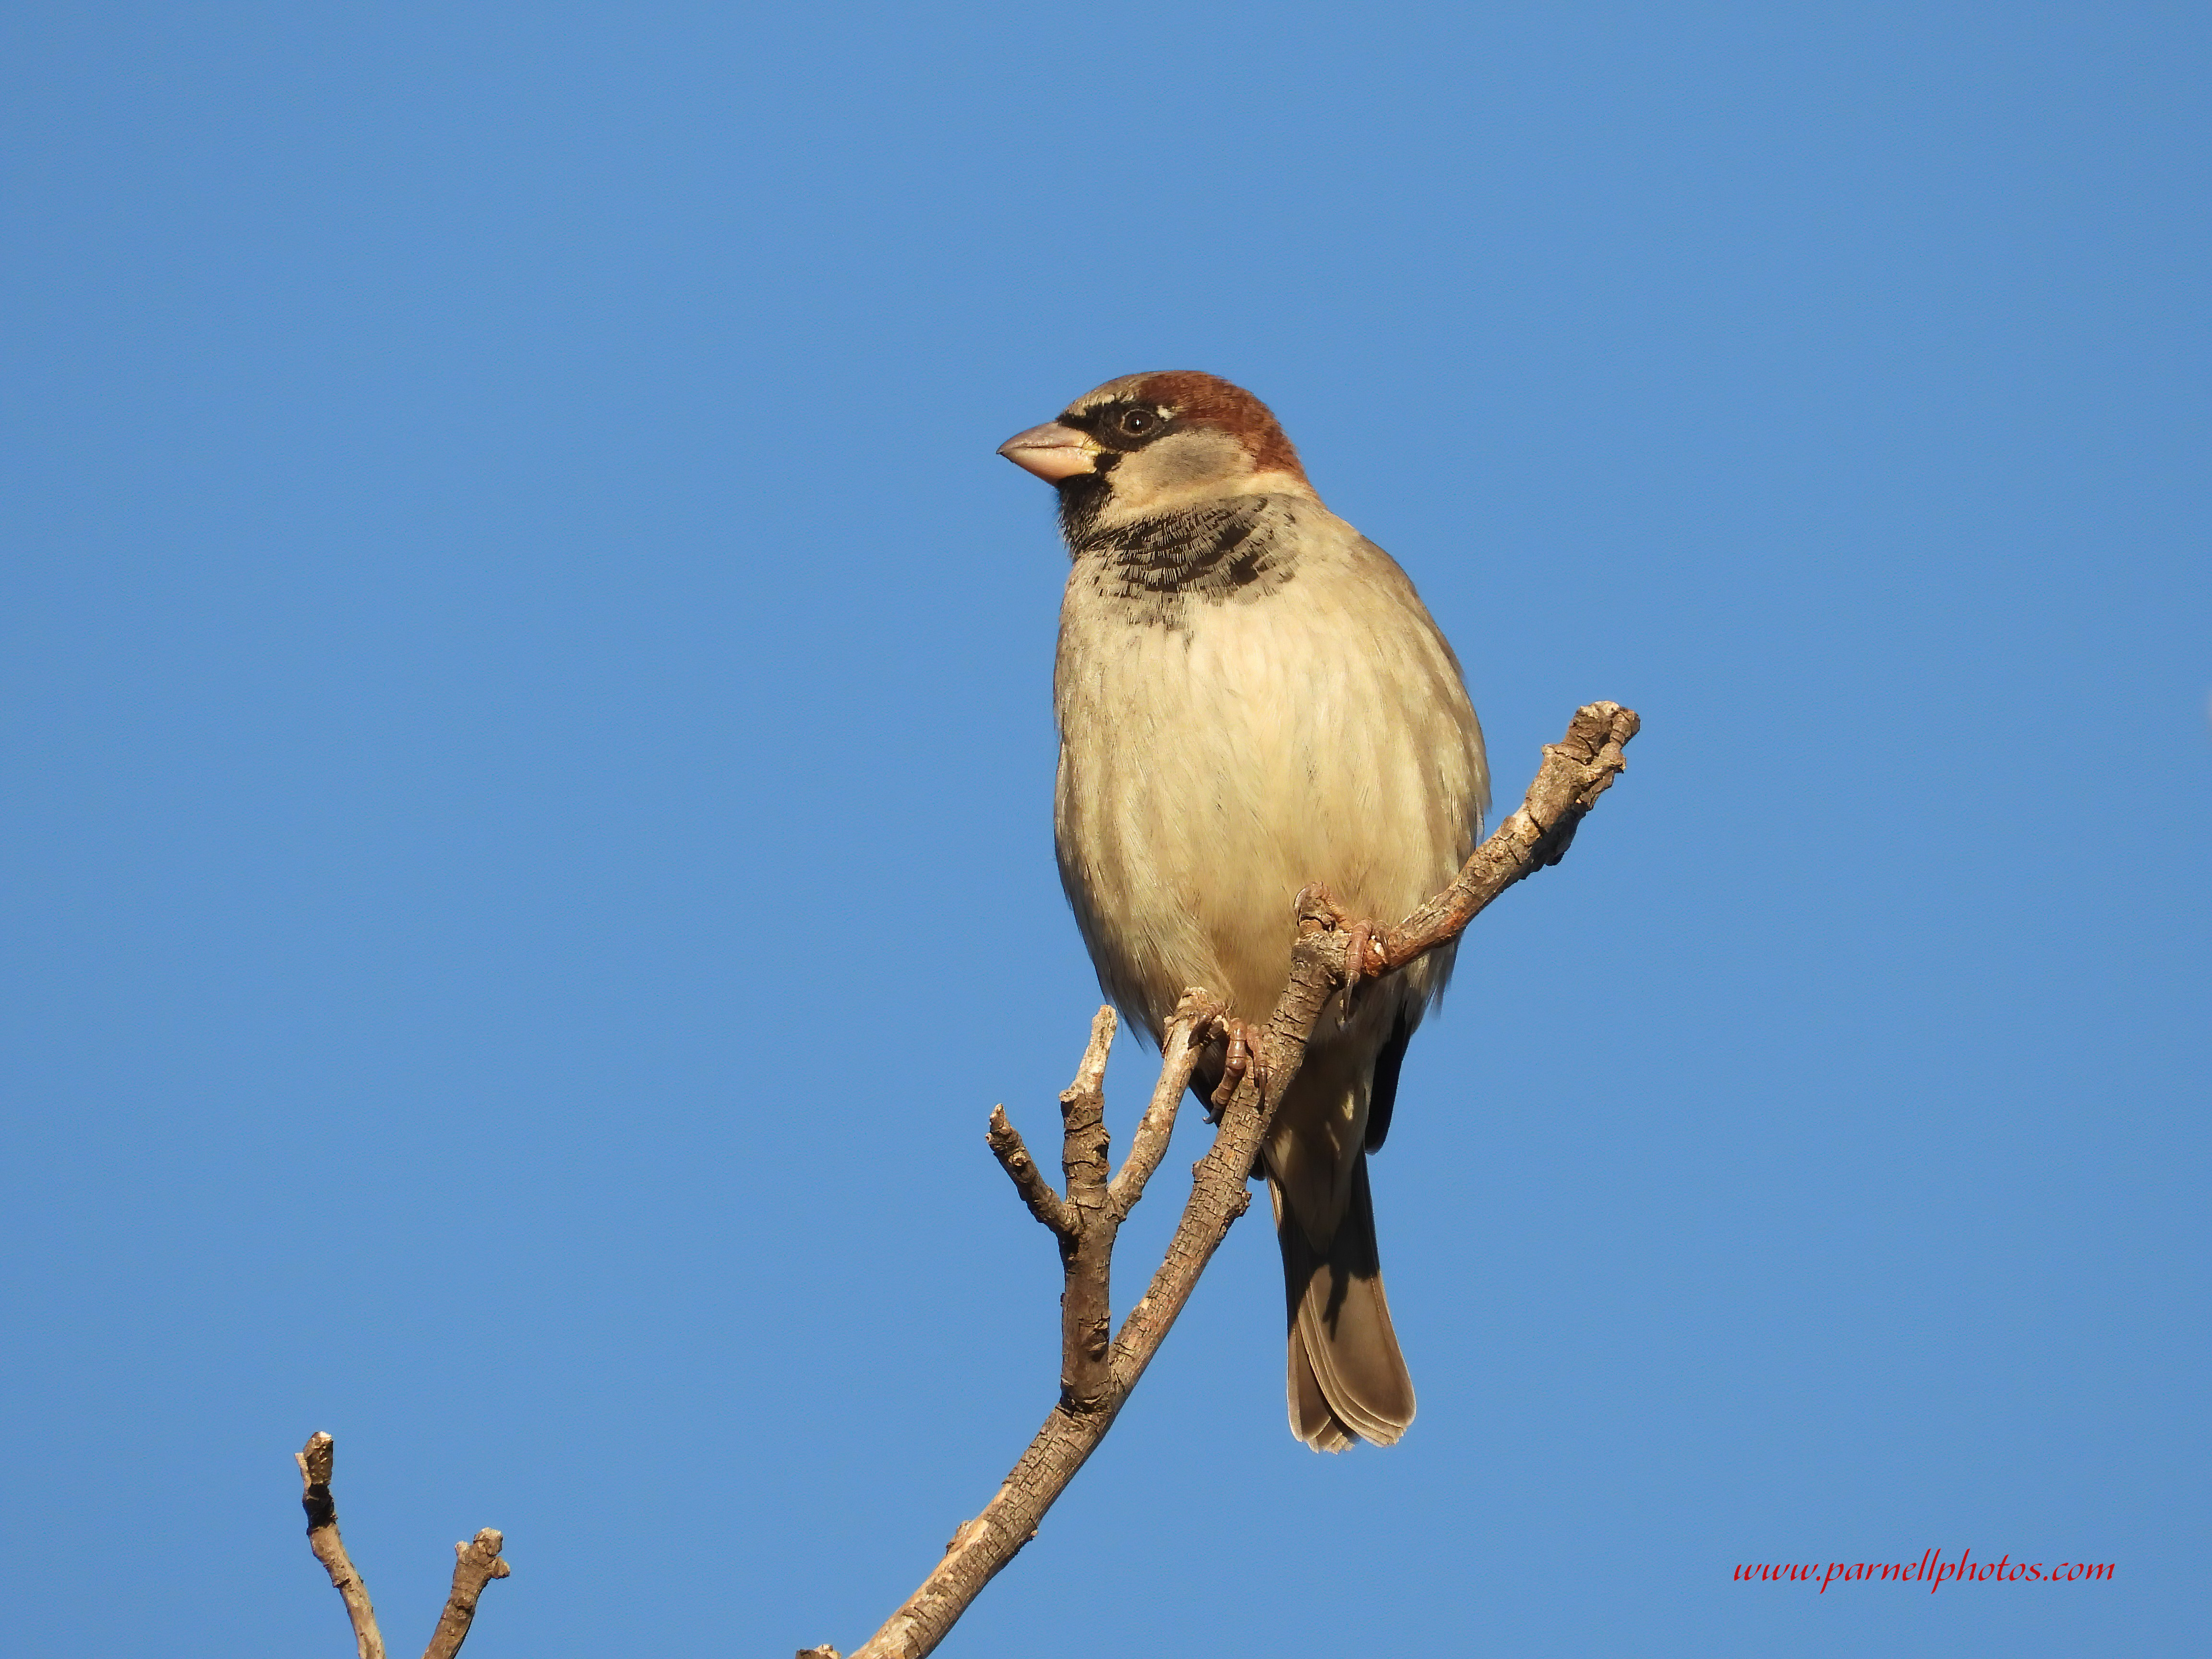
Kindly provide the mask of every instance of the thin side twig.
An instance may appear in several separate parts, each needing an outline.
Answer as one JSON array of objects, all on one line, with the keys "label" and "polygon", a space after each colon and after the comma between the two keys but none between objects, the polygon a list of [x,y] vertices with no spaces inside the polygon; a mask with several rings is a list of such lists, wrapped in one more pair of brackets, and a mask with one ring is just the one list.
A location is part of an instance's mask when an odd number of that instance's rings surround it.
[{"label": "thin side twig", "polygon": [[[1298,899],[1299,933],[1288,982],[1262,1033],[1254,1064],[1224,1110],[1212,1146],[1194,1168],[1193,1191],[1147,1293],[1129,1311],[1104,1360],[1104,1386],[1095,1400],[1072,1401],[1066,1384],[1073,1324],[1063,1316],[1063,1395],[999,1491],[975,1517],[963,1525],[925,1581],[851,1659],[922,1659],[1036,1531],[1036,1525],[1107,1433],[1232,1224],[1249,1206],[1248,1182],[1256,1154],[1279,1103],[1302,1065],[1307,1044],[1327,1000],[1348,981],[1355,965],[1363,978],[1404,964],[1455,937],[1490,902],[1565,853],[1580,821],[1625,767],[1622,748],[1638,732],[1638,716],[1616,703],[1595,703],[1578,710],[1561,744],[1551,744],[1521,806],[1474,854],[1454,882],[1380,938],[1310,888]],[[1217,1010],[1200,992],[1188,994],[1163,1042],[1162,1077],[1126,1163],[1097,1213],[1110,1255],[1111,1231],[1135,1202],[1163,1151],[1202,1034],[1212,1030]],[[1066,1095],[1071,1189],[1079,1158],[1070,1100],[1103,1065],[1097,1024],[1077,1084]],[[1064,1263],[1072,1263],[1091,1215],[1066,1206],[1074,1237],[1060,1234]],[[1348,963],[1348,945],[1363,939],[1370,962]],[[828,1645],[804,1650],[799,1659],[841,1659]],[[1005,1153],[1000,1154],[1027,1202],[1030,1191]],[[994,1152],[1000,1152],[1003,1112],[993,1114]],[[1095,1164],[1103,1168],[1105,1146],[1098,1127]]]},{"label": "thin side twig", "polygon": [[1156,1171],[1168,1148],[1182,1101],[1205,1043],[1202,1034],[1210,1025],[1215,1012],[1202,990],[1186,990],[1183,1004],[1170,1023],[1163,1048],[1162,1069],[1152,1098],[1133,1135],[1130,1152],[1122,1168],[1109,1182],[1109,1200],[1118,1214],[1125,1219],[1142,1197],[1146,1183]]},{"label": "thin side twig", "polygon": [[1035,1218],[1056,1235],[1066,1237],[1071,1228],[1063,1202],[1039,1170],[1018,1131],[1012,1126],[1002,1105],[993,1108],[986,1141]]}]

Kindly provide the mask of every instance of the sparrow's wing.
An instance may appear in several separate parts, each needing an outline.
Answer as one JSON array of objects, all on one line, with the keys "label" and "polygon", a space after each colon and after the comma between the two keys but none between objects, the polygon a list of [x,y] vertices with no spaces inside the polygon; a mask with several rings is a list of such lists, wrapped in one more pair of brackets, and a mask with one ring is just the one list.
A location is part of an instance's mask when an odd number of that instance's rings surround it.
[{"label": "sparrow's wing", "polygon": [[1403,1060],[1415,1024],[1410,1012],[1401,1007],[1389,1036],[1377,1054],[1373,1073],[1364,1146],[1369,1152],[1380,1149],[1389,1133]]}]

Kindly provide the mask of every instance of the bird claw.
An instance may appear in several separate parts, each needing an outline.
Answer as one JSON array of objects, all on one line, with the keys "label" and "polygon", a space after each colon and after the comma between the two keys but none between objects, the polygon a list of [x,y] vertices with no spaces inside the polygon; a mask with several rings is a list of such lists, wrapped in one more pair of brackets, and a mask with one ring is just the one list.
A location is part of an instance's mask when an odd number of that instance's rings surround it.
[{"label": "bird claw", "polygon": [[1354,994],[1363,980],[1374,975],[1373,957],[1378,953],[1375,936],[1377,930],[1370,920],[1362,919],[1352,922],[1348,931],[1346,951],[1344,995],[1346,1007],[1350,1007]]},{"label": "bird claw", "polygon": [[1222,1016],[1217,1023],[1217,1030],[1226,1038],[1226,1054],[1222,1075],[1210,1098],[1206,1118],[1208,1124],[1218,1123],[1247,1074],[1252,1075],[1263,1095],[1267,1074],[1261,1054],[1260,1029],[1232,1016]]}]

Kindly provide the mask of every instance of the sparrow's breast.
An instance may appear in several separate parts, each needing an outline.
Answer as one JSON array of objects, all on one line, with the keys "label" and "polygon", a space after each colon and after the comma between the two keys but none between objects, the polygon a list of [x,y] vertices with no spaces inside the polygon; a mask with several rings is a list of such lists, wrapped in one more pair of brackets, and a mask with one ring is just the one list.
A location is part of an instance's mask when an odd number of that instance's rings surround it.
[{"label": "sparrow's breast", "polygon": [[[1291,904],[1302,886],[1321,880],[1353,912],[1394,922],[1449,880],[1473,848],[1488,792],[1480,732],[1451,653],[1395,562],[1312,501],[1267,497],[1267,509],[1220,558],[1184,560],[1202,580],[1179,581],[1173,558],[1133,568],[1112,547],[1079,553],[1064,604],[1055,689],[1061,741],[1054,823],[1061,876],[1104,988],[1119,1005],[1158,1030],[1185,986],[1203,985],[1229,996],[1239,1016],[1263,1019],[1281,991],[1296,932]],[[1400,994],[1421,1006],[1440,988],[1449,963],[1428,959],[1404,975]]]}]

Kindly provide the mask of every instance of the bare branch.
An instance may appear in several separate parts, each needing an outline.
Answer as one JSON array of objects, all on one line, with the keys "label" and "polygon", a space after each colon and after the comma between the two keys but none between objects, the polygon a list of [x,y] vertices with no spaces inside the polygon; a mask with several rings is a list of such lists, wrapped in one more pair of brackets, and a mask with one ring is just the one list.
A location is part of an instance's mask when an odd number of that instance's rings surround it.
[{"label": "bare branch", "polygon": [[1070,1234],[1071,1225],[1060,1198],[1043,1177],[1018,1131],[1009,1122],[1002,1105],[993,1109],[986,1142],[1014,1184],[1034,1218],[1063,1239]]},{"label": "bare branch", "polygon": [[457,1559],[450,1595],[426,1652],[424,1659],[454,1659],[469,1632],[481,1593],[490,1580],[509,1577],[511,1569],[500,1555],[504,1541],[498,1529],[481,1529],[473,1540],[454,1545]]},{"label": "bare branch", "polygon": [[[1596,703],[1578,710],[1562,744],[1551,745],[1522,805],[1474,853],[1450,885],[1378,939],[1371,921],[1347,917],[1317,888],[1298,896],[1299,933],[1285,988],[1260,1036],[1259,1053],[1223,1111],[1212,1146],[1194,1168],[1193,1190],[1164,1260],[1104,1356],[1103,1385],[1090,1355],[1094,1333],[1103,1335],[1112,1237],[1160,1159],[1200,1043],[1218,1010],[1201,992],[1188,993],[1164,1040],[1162,1076],[1122,1170],[1100,1191],[1091,1188],[1106,1164],[1104,1124],[1091,1115],[1099,1099],[1110,1013],[1102,1010],[1075,1085],[1062,1097],[1070,1198],[1060,1210],[1064,1271],[1062,1396],[996,1495],[955,1534],[938,1566],[852,1659],[920,1659],[933,1650],[985,1585],[1034,1534],[1040,1520],[1103,1438],[1164,1340],[1227,1231],[1250,1205],[1248,1181],[1273,1114],[1301,1066],[1312,1031],[1328,998],[1352,980],[1394,969],[1454,938],[1504,890],[1563,856],[1580,821],[1625,766],[1622,748],[1638,732],[1638,716],[1615,703]],[[1051,1226],[1012,1159],[1020,1140],[994,1112],[991,1143],[1033,1210]],[[799,1659],[839,1659],[834,1647],[807,1649]],[[1037,1176],[1036,1184],[1056,1206],[1061,1203]],[[1079,1313],[1074,1305],[1079,1279],[1085,1287]]]},{"label": "bare branch", "polygon": [[349,1559],[339,1533],[331,1483],[334,1464],[334,1439],[325,1432],[317,1431],[296,1456],[303,1483],[302,1505],[307,1513],[310,1547],[344,1601],[356,1643],[357,1659],[385,1659],[385,1650],[366,1585]]},{"label": "bare branch", "polygon": [[[334,1462],[334,1440],[328,1433],[317,1431],[295,1457],[301,1474],[310,1545],[344,1601],[356,1640],[357,1659],[385,1659],[386,1651],[366,1587],[349,1558],[339,1534],[331,1482]],[[472,1541],[455,1544],[457,1560],[451,1591],[424,1659],[454,1659],[469,1632],[482,1591],[489,1580],[509,1577],[509,1565],[499,1557],[504,1541],[498,1530],[481,1530]]]},{"label": "bare branch", "polygon": [[1480,910],[1513,884],[1563,858],[1582,819],[1626,767],[1623,748],[1637,733],[1641,723],[1634,712],[1613,702],[1598,702],[1578,709],[1562,743],[1545,746],[1543,764],[1521,805],[1478,850],[1450,885],[1394,927],[1382,945],[1386,968],[1396,968],[1456,936]]}]

